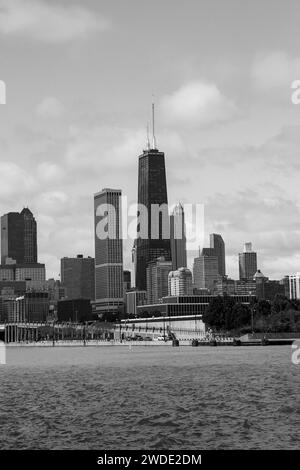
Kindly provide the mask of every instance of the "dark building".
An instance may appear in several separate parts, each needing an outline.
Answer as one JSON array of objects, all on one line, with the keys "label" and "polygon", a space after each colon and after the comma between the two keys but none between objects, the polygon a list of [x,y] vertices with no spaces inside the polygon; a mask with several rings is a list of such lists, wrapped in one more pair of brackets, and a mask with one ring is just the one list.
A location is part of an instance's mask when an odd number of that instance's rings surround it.
[{"label": "dark building", "polygon": [[127,270],[124,270],[123,273],[124,291],[125,292],[129,291],[131,288],[131,272]]},{"label": "dark building", "polygon": [[49,314],[49,296],[47,292],[26,292],[23,296],[16,298],[7,299],[6,303],[11,305],[6,305],[8,313],[7,321],[12,322],[24,323],[25,322],[46,322],[48,318]]},{"label": "dark building", "polygon": [[252,279],[253,281],[254,276],[257,271],[257,253],[253,251],[252,250],[252,244],[248,242],[249,243],[245,243],[244,247],[244,251],[241,253],[239,253],[239,276],[240,280],[248,279]]},{"label": "dark building", "polygon": [[37,225],[34,217],[32,213],[28,208],[24,208],[21,213],[13,212],[7,214],[1,217],[1,264],[6,264],[12,262],[19,264],[37,263]]},{"label": "dark building", "polygon": [[70,300],[66,299],[67,300],[59,300],[57,304],[57,318],[59,322],[73,322],[77,323],[92,320],[94,319],[92,312],[91,302],[87,299],[74,299]]},{"label": "dark building", "polygon": [[221,235],[220,234],[216,234],[212,233],[214,234],[210,234],[210,248],[203,248],[202,251],[202,255],[207,256],[216,256],[218,259],[218,274],[223,277],[226,275],[225,251],[225,244]]},{"label": "dark building", "polygon": [[0,281],[0,295],[4,295],[6,291],[7,292],[13,292],[14,294],[15,295],[20,296],[26,293],[26,282],[24,281]]},{"label": "dark building", "polygon": [[[168,261],[171,260],[170,233],[170,224],[168,210],[168,205],[165,162],[165,155],[156,148],[154,132],[154,124],[153,127],[153,143],[151,149],[149,141],[147,147],[139,157],[138,178],[138,221],[136,247],[136,271],[135,282],[138,290],[146,290],[147,286],[147,280],[146,271],[148,263],[162,256]],[[141,209],[145,207],[145,212]],[[158,210],[161,205],[163,206]]]},{"label": "dark building", "polygon": [[274,280],[270,280],[266,277],[263,274],[259,269],[254,277],[256,284],[256,295],[259,300],[273,301],[276,295],[280,295],[285,296],[285,288],[284,284],[280,281]]},{"label": "dark building", "polygon": [[123,277],[123,251],[121,221],[121,190],[106,188],[94,195],[95,238],[95,301],[94,305],[96,313],[103,314],[109,313],[118,314],[123,312],[124,304]]},{"label": "dark building", "polygon": [[85,258],[81,255],[77,255],[77,258],[71,258],[65,257],[61,259],[61,281],[62,285],[65,289],[66,297],[69,299],[77,299],[79,298],[93,300],[95,299],[95,267],[94,258],[89,257]]},{"label": "dark building", "polygon": [[179,203],[174,209],[170,217],[170,238],[171,248],[172,266],[172,270],[175,271],[183,267],[187,267],[187,258],[186,243],[185,224],[184,211],[183,206]]}]

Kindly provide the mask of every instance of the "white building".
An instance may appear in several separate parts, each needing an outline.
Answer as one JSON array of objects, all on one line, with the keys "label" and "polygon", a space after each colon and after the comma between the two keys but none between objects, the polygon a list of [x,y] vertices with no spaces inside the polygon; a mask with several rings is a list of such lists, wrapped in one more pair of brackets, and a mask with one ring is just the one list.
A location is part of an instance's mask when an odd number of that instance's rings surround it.
[{"label": "white building", "polygon": [[182,267],[177,270],[170,272],[168,278],[168,296],[176,296],[191,295],[193,292],[193,286],[192,273],[188,268]]},{"label": "white building", "polygon": [[300,272],[298,272],[292,275],[289,275],[289,295],[290,299],[300,299]]}]

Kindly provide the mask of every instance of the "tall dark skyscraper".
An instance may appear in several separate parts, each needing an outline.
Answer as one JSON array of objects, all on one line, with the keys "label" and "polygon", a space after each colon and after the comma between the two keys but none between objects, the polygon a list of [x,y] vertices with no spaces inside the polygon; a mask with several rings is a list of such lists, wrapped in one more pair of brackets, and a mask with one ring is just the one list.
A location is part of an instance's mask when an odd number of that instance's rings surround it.
[{"label": "tall dark skyscraper", "polygon": [[210,248],[203,248],[202,253],[202,255],[207,256],[216,256],[218,259],[218,274],[223,277],[226,275],[225,251],[225,244],[221,235],[213,233],[214,234],[210,234]]},{"label": "tall dark skyscraper", "polygon": [[251,279],[252,281],[254,276],[257,271],[257,253],[253,251],[252,250],[252,243],[248,242],[244,244],[244,251],[241,253],[239,253],[239,276],[240,280],[246,279],[250,280]]},{"label": "tall dark skyscraper", "polygon": [[71,258],[65,257],[61,259],[61,280],[62,286],[65,288],[67,299],[86,299],[95,300],[95,267],[94,258],[89,257],[85,258],[81,255],[77,255],[77,258]]},{"label": "tall dark skyscraper", "polygon": [[23,219],[24,223],[24,264],[31,263],[37,263],[37,226],[36,221],[32,213],[28,208],[24,208],[20,214]]},{"label": "tall dark skyscraper", "polygon": [[1,264],[5,264],[13,262],[20,264],[28,264],[37,263],[37,226],[36,221],[32,213],[28,208],[24,208],[21,213],[13,212],[6,214],[1,217]]},{"label": "tall dark skyscraper", "polygon": [[[169,232],[169,216],[167,211],[160,213],[158,217],[151,212],[154,205],[160,205],[164,204],[166,209],[168,203],[167,192],[165,162],[165,156],[163,152],[159,151],[156,147],[154,128],[154,108],[153,110],[153,138],[152,149],[148,138],[147,148],[139,157],[138,180],[138,204],[144,206],[147,211],[144,222],[144,224],[141,216],[138,225],[138,234],[136,242],[136,287],[140,290],[146,290],[147,286],[147,276],[146,272],[148,263],[162,256],[168,261],[171,260],[170,235]],[[145,221],[147,226],[144,233],[142,223],[145,228]],[[152,236],[156,229],[157,236]]]}]

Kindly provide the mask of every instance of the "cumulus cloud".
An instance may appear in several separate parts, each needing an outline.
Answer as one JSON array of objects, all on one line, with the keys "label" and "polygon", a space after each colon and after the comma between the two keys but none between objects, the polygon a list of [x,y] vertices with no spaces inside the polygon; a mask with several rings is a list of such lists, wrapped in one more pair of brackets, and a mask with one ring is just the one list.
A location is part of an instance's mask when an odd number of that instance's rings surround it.
[{"label": "cumulus cloud", "polygon": [[252,76],[256,88],[264,92],[268,91],[274,95],[274,90],[277,90],[277,94],[280,89],[286,94],[289,95],[292,82],[297,79],[300,79],[300,57],[292,57],[283,51],[275,51],[256,58],[252,67]]},{"label": "cumulus cloud", "polygon": [[89,128],[72,127],[70,130],[69,138],[65,155],[65,161],[75,169],[85,170],[89,172],[98,171],[100,167],[102,172],[108,172],[112,167],[122,168],[122,170],[130,168],[135,164],[138,152],[142,152],[143,144],[146,145],[146,132],[139,129],[135,130],[118,127],[100,126],[96,126]]},{"label": "cumulus cloud", "polygon": [[16,194],[22,187],[22,192],[27,195],[32,193],[36,190],[37,186],[36,182],[32,175],[28,173],[25,169],[15,163],[11,162],[4,161],[0,161],[0,170],[1,178],[0,191],[0,195],[2,199],[9,199],[11,196]]},{"label": "cumulus cloud", "polygon": [[0,33],[7,35],[13,35],[25,37],[53,44],[67,42],[77,38],[83,38],[90,33],[106,30],[109,26],[109,21],[95,12],[92,12],[82,6],[69,3],[60,5],[54,1],[38,0],[0,0]]},{"label": "cumulus cloud", "polygon": [[65,110],[63,105],[57,98],[53,97],[46,97],[37,105],[36,109],[36,113],[39,117],[46,118],[51,118],[55,119],[59,118],[63,115],[64,111]]},{"label": "cumulus cloud", "polygon": [[287,197],[279,187],[265,186],[256,190],[248,188],[233,194],[217,194],[207,200],[205,209],[206,217],[206,228],[208,232],[222,233],[225,242],[231,270],[230,274],[238,275],[238,252],[242,251],[244,242],[252,240],[254,249],[258,254],[258,265],[263,270],[264,274],[273,278],[280,278],[289,273],[298,270],[298,255],[300,248],[300,203]]},{"label": "cumulus cloud", "polygon": [[170,125],[177,125],[192,128],[223,122],[236,117],[238,113],[236,106],[225,96],[220,91],[215,84],[207,83],[200,81],[196,81],[185,84],[173,93],[162,98],[161,106],[165,122]]}]

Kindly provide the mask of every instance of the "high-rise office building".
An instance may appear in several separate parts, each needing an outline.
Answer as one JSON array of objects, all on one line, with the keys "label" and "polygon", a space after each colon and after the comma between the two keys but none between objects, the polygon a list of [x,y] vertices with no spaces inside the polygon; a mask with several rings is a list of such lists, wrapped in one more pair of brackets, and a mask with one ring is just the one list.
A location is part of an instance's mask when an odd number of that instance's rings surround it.
[{"label": "high-rise office building", "polygon": [[300,272],[298,272],[292,275],[289,275],[289,298],[293,300],[298,299],[300,299]]},{"label": "high-rise office building", "polygon": [[218,256],[209,256],[201,255],[194,259],[193,271],[194,285],[195,289],[208,289],[213,292],[215,285],[220,277],[219,273]]},{"label": "high-rise office building", "polygon": [[26,291],[34,291],[43,290],[45,286],[45,281],[46,275],[45,264],[37,263],[17,264],[12,264],[0,265],[0,281],[24,281],[26,284]]},{"label": "high-rise office building", "polygon": [[182,267],[186,267],[187,265],[186,239],[185,228],[184,211],[183,207],[180,203],[176,205],[170,217],[170,238],[171,248],[172,268],[174,271]]},{"label": "high-rise office building", "polygon": [[124,291],[126,292],[130,290],[131,288],[131,271],[125,270],[123,271],[123,275]]},{"label": "high-rise office building", "polygon": [[111,313],[116,314],[122,312],[123,308],[123,255],[121,217],[121,190],[107,188],[94,195],[95,238],[95,313]]},{"label": "high-rise office building", "polygon": [[28,208],[24,208],[21,213],[13,212],[6,214],[1,217],[1,263],[2,265],[14,263],[19,264],[30,264],[37,263],[37,226],[36,221],[32,213]]},{"label": "high-rise office building", "polygon": [[240,280],[247,279],[251,279],[252,281],[254,276],[257,271],[257,253],[253,251],[252,250],[252,243],[248,242],[244,244],[244,251],[241,253],[239,253],[239,276]]},{"label": "high-rise office building", "polygon": [[168,295],[168,277],[169,273],[172,269],[172,262],[167,260],[163,257],[160,257],[148,263],[147,270],[147,299],[149,304],[154,304],[158,302],[162,298]]},{"label": "high-rise office building", "polygon": [[193,284],[192,275],[191,271],[187,268],[182,267],[177,270],[170,272],[168,278],[168,295],[172,296],[176,296],[193,295]]},{"label": "high-rise office building", "polygon": [[203,248],[202,251],[202,255],[207,256],[217,256],[218,260],[218,272],[220,276],[224,277],[226,274],[225,250],[225,244],[221,235],[213,233],[214,234],[210,234],[210,248]]},{"label": "high-rise office building", "polygon": [[147,294],[147,293],[148,292],[144,291],[133,290],[126,293],[126,314],[129,316],[136,316],[137,314],[137,307],[140,305],[146,304]]},{"label": "high-rise office building", "polygon": [[37,224],[35,219],[32,213],[28,208],[24,208],[21,212],[21,216],[24,222],[24,264],[31,263],[37,263]]},{"label": "high-rise office building", "polygon": [[[164,153],[158,150],[156,144],[154,130],[154,111],[153,113],[153,141],[151,146],[148,138],[147,149],[139,156],[138,179],[138,200],[139,208],[136,247],[136,272],[135,281],[136,287],[140,290],[146,290],[147,284],[147,280],[146,271],[148,263],[162,256],[168,261],[171,261],[170,235],[170,230],[168,208],[165,162],[165,157]],[[145,210],[141,210],[141,205]],[[161,208],[160,212],[156,209]]]},{"label": "high-rise office building", "polygon": [[65,289],[65,294],[68,299],[84,299],[95,300],[95,265],[94,258],[88,257],[84,258],[83,255],[77,255],[76,258],[65,257],[61,259],[61,281],[62,285]]}]

